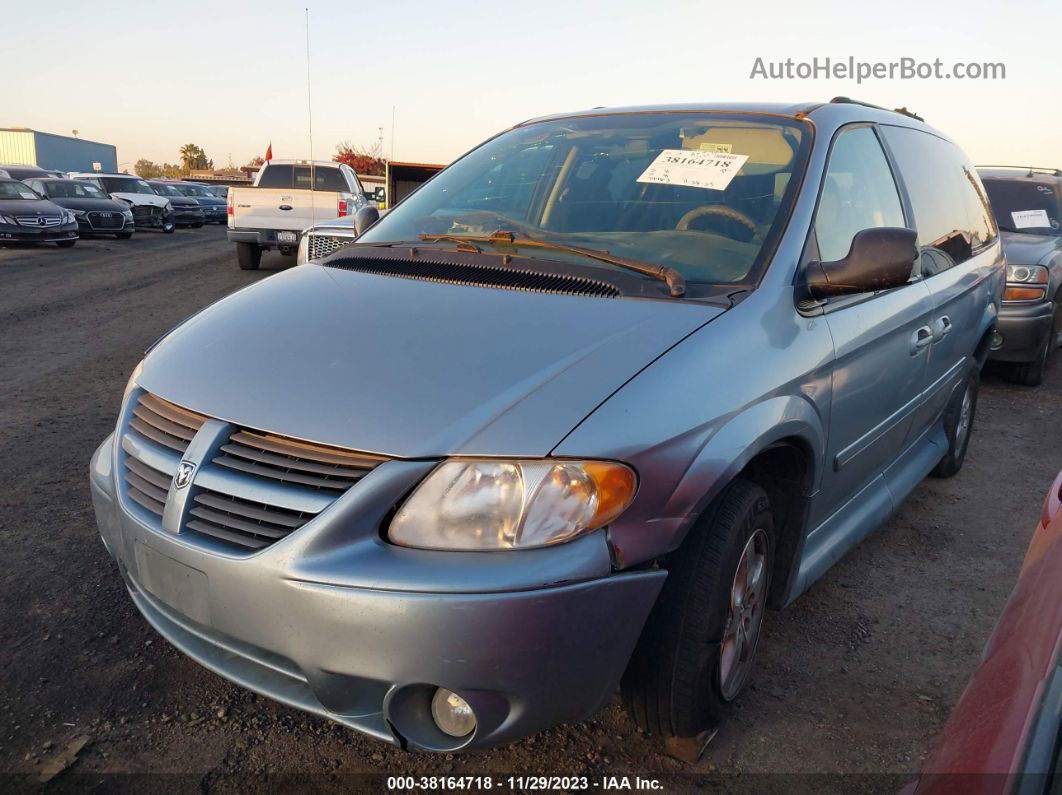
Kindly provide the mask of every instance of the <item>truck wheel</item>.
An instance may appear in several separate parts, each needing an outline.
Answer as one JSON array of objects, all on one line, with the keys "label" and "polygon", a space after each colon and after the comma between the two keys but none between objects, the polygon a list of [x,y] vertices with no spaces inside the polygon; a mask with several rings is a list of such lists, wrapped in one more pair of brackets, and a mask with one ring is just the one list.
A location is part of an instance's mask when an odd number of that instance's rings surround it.
[{"label": "truck wheel", "polygon": [[259,268],[261,259],[261,249],[257,244],[244,242],[237,242],[237,256],[240,269],[247,270],[255,270]]},{"label": "truck wheel", "polygon": [[973,428],[977,405],[979,386],[979,369],[974,367],[967,380],[965,387],[954,396],[944,413],[944,424],[949,446],[948,451],[931,472],[934,477],[945,478],[952,477],[960,471],[964,462]]},{"label": "truck wheel", "polygon": [[632,657],[622,683],[625,706],[633,721],[645,731],[667,737],[694,737],[716,727],[721,722],[726,704],[736,698],[747,681],[761,630],[770,580],[773,550],[773,518],[767,493],[752,481],[736,479],[716,499],[687,540],[666,562],[669,574]]}]

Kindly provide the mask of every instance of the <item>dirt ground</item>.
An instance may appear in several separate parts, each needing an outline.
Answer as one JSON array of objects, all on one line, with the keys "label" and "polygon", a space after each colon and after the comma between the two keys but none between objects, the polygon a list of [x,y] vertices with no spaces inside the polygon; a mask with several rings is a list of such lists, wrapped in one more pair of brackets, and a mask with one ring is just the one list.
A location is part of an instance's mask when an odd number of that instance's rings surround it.
[{"label": "dirt ground", "polygon": [[87,483],[88,457],[114,424],[123,385],[146,346],[198,307],[293,262],[269,253],[259,273],[240,272],[223,229],[138,234],[130,241],[82,241],[71,252],[49,248],[0,250],[0,692],[0,786],[9,791],[37,787],[41,773],[67,767],[50,782],[54,789],[116,791],[381,790],[388,775],[586,775],[592,789],[603,789],[609,775],[659,780],[665,789],[896,791],[916,770],[964,686],[1012,585],[1048,485],[1062,465],[1062,354],[1042,388],[1019,388],[987,372],[967,465],[957,478],[922,483],[898,514],[788,609],[768,616],[759,663],[749,689],[699,763],[687,765],[666,755],[627,720],[617,700],[590,721],[556,728],[508,747],[456,757],[403,752],[319,719],[256,697],[198,666],[165,643],[136,612],[95,530]]}]

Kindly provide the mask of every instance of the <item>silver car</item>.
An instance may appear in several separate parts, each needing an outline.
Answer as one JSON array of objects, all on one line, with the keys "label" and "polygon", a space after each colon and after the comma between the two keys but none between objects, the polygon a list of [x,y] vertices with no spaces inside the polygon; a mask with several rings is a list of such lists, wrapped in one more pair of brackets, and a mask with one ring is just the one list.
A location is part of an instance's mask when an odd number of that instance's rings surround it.
[{"label": "silver car", "polygon": [[786,606],[886,518],[924,476],[960,471],[973,427],[980,370],[993,336],[1004,280],[1002,248],[978,175],[954,143],[912,115],[840,100],[802,105],[699,105],[598,110],[529,120],[481,144],[379,219],[366,207],[355,221],[358,239],[323,259],[276,274],[199,312],[153,347],[129,379],[117,426],[91,459],[91,487],[101,533],[138,609],[163,636],[198,662],[245,687],[399,746],[445,752],[500,744],[595,712],[621,685],[632,720],[651,733],[700,741],[747,684],[766,609]]}]

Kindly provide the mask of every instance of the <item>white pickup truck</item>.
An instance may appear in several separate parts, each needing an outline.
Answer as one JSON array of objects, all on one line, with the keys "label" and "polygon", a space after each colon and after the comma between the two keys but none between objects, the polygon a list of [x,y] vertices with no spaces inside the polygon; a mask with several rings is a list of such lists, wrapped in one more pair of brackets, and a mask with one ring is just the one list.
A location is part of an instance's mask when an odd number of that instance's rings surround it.
[{"label": "white pickup truck", "polygon": [[262,251],[277,248],[284,254],[295,254],[298,245],[300,232],[319,220],[352,215],[370,202],[353,170],[346,165],[330,161],[288,160],[269,160],[259,171],[252,187],[232,187],[228,193],[228,239],[236,244],[240,269],[251,270],[259,268]]}]

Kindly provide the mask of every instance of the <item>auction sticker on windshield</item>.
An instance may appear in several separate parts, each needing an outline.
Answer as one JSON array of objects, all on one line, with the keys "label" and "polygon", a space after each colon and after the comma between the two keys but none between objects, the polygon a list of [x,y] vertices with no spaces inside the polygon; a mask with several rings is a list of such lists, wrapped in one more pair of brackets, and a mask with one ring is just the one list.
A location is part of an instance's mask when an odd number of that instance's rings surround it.
[{"label": "auction sticker on windshield", "polygon": [[1012,216],[1015,229],[1034,228],[1047,228],[1052,226],[1047,214],[1046,210],[1040,209],[1038,210],[1029,210],[1012,212]]},{"label": "auction sticker on windshield", "polygon": [[637,182],[675,185],[718,190],[724,190],[748,159],[748,155],[701,151],[666,149],[659,154],[645,171],[637,178]]}]

